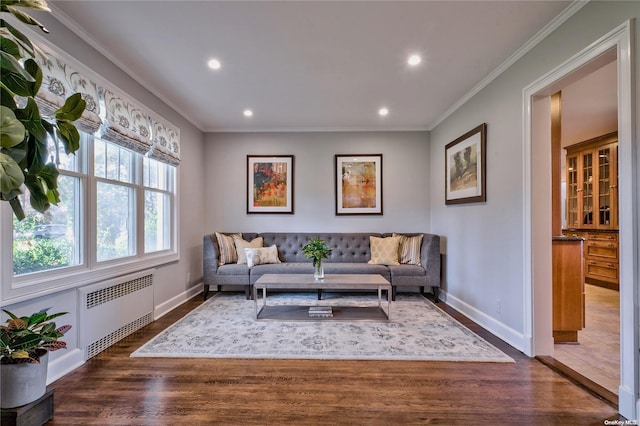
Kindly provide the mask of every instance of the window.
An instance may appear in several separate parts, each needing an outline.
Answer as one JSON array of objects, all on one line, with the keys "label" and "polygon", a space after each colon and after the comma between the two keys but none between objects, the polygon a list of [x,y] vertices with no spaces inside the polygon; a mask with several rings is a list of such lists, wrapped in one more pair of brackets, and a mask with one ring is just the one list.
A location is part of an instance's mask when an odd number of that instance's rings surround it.
[{"label": "window", "polygon": [[144,207],[144,231],[145,237],[144,252],[149,253],[169,249],[171,241],[171,211],[174,175],[175,168],[155,160],[144,157],[143,165]]},{"label": "window", "polygon": [[[84,198],[83,194],[86,183],[86,175],[84,171],[84,162],[78,157],[58,152],[56,156],[52,140],[49,144],[50,152],[54,153],[52,160],[59,164],[60,175],[58,179],[58,187],[60,195],[60,202],[57,206],[53,205],[46,213],[42,214],[31,207],[28,193],[22,196],[21,201],[26,217],[23,221],[13,220],[13,276],[21,275],[79,265],[83,262],[81,247],[81,227],[80,212]],[[81,142],[81,149],[86,149],[86,137]]]},{"label": "window", "polygon": [[48,285],[50,276],[66,286],[69,281],[61,278],[89,273],[95,270],[140,262],[140,268],[175,260],[177,255],[176,230],[176,168],[88,134],[82,134],[80,151],[74,156],[51,150],[60,170],[58,182],[61,201],[58,206],[53,206],[44,214],[37,213],[29,204],[28,193],[21,198],[26,217],[23,221],[13,220],[12,246],[14,282],[21,288],[33,285]]}]

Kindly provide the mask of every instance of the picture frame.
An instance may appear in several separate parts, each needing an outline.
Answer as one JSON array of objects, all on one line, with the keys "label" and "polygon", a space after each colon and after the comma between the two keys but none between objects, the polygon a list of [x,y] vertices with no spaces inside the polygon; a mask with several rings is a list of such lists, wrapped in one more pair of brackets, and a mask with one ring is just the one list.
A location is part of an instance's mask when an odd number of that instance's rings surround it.
[{"label": "picture frame", "polygon": [[487,124],[483,123],[445,146],[445,201],[446,205],[455,204],[486,202],[486,142]]},{"label": "picture frame", "polygon": [[277,156],[267,155],[247,155],[247,214],[294,214],[294,155],[281,155]]},{"label": "picture frame", "polygon": [[335,199],[336,215],[383,215],[383,183],[382,154],[336,154],[335,159]]}]

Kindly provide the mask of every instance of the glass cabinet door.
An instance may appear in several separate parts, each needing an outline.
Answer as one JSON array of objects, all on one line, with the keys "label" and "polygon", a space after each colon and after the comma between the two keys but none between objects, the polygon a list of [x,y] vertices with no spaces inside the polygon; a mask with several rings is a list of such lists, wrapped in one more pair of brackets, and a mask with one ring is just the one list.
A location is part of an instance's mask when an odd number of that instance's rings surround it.
[{"label": "glass cabinet door", "polygon": [[593,183],[594,176],[593,159],[593,152],[589,152],[582,155],[582,197],[582,222],[585,227],[592,227],[594,223],[594,219],[593,214],[594,210]]},{"label": "glass cabinet door", "polygon": [[598,210],[599,208],[598,223],[599,227],[606,227],[611,224],[611,207],[612,203],[611,190],[611,183],[612,179],[611,172],[611,147],[605,147],[597,151],[598,157]]},{"label": "glass cabinet door", "polygon": [[566,228],[579,227],[580,225],[579,219],[578,194],[578,156],[573,156],[571,157],[567,157],[566,162],[567,166],[566,191]]}]

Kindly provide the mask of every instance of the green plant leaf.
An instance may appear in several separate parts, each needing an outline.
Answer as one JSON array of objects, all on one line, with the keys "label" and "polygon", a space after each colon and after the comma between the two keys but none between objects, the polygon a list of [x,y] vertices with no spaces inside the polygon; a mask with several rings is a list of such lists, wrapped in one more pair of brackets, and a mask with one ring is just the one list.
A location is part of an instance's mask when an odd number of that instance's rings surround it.
[{"label": "green plant leaf", "polygon": [[74,121],[80,118],[85,109],[86,105],[86,101],[82,98],[80,93],[75,93],[66,99],[65,104],[61,108],[57,110],[55,116],[57,121]]},{"label": "green plant leaf", "polygon": [[37,140],[46,144],[47,132],[43,125],[39,110],[37,105],[33,99],[29,97],[26,107],[23,109],[19,109],[15,110],[16,117],[22,122],[29,133],[34,136]]},{"label": "green plant leaf", "polygon": [[33,87],[33,93],[31,96],[35,97],[40,89],[43,78],[43,74],[41,69],[37,62],[29,57],[24,63],[24,68],[32,77],[35,81]]},{"label": "green plant leaf", "polygon": [[40,213],[43,213],[50,208],[50,203],[44,188],[43,187],[42,182],[33,175],[27,175],[25,180],[25,184],[30,192],[30,203],[33,208]]},{"label": "green plant leaf", "polygon": [[0,37],[0,50],[1,50],[13,56],[14,58],[19,59],[23,56],[22,55],[18,44],[8,38],[4,37]]},{"label": "green plant leaf", "polygon": [[4,19],[0,19],[0,27],[7,29],[10,34],[14,36],[16,40],[27,52],[30,56],[35,57],[37,50],[30,40],[23,34],[15,28]]},{"label": "green plant leaf", "polygon": [[2,85],[0,83],[0,105],[10,108],[12,110],[16,110],[17,106],[15,102],[13,94],[6,88]]},{"label": "green plant leaf", "polygon": [[5,148],[10,148],[24,141],[26,135],[24,126],[15,116],[14,112],[9,108],[4,106],[0,106],[0,147]]},{"label": "green plant leaf", "polygon": [[42,339],[40,335],[36,334],[30,334],[16,340],[13,344],[14,347],[18,349],[28,350],[33,348],[39,345]]},{"label": "green plant leaf", "polygon": [[[27,14],[14,7],[8,6],[7,8],[9,12],[22,22],[28,25],[34,25],[39,27],[43,32],[48,33],[50,32],[44,27],[44,25]],[[35,2],[24,1],[19,4],[20,7],[36,8],[34,7],[27,6],[27,4],[35,4]],[[49,10],[48,8],[44,9],[38,8],[40,10]]]},{"label": "green plant leaf", "polygon": [[3,5],[10,6],[14,6],[27,8],[37,10],[50,12],[50,9],[47,4],[46,0],[2,0]]},{"label": "green plant leaf", "polygon": [[0,192],[5,193],[9,193],[14,190],[19,189],[24,182],[24,175],[19,166],[12,157],[4,153],[0,152],[0,171],[2,172],[0,175]]},{"label": "green plant leaf", "polygon": [[0,51],[0,73],[2,73],[2,82],[5,87],[16,95],[23,96],[33,96],[35,93],[34,89],[36,81],[23,67],[18,60],[11,55],[3,51]]},{"label": "green plant leaf", "polygon": [[20,201],[18,197],[14,196],[15,197],[11,197],[7,198],[9,202],[13,212],[16,218],[20,221],[24,220],[26,216],[23,209]]},{"label": "green plant leaf", "polygon": [[80,135],[77,129],[74,124],[67,122],[63,121],[57,123],[60,139],[65,150],[65,153],[68,154],[75,153],[80,147]]}]

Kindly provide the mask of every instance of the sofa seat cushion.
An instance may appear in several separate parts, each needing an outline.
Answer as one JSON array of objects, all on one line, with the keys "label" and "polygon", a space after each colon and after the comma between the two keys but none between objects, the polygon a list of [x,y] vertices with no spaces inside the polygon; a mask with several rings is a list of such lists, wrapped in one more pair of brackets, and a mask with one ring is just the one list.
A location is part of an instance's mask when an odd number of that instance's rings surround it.
[{"label": "sofa seat cushion", "polygon": [[363,263],[341,263],[343,262],[332,263],[324,262],[323,266],[325,274],[379,274],[388,279],[390,278],[389,269],[384,265],[379,265]]},{"label": "sofa seat cushion", "polygon": [[244,275],[249,276],[249,267],[245,264],[233,264],[226,264],[218,267],[217,274],[220,275]]},{"label": "sofa seat cushion", "polygon": [[392,277],[401,276],[426,276],[426,270],[421,266],[414,265],[410,265],[406,264],[407,265],[389,265],[388,267],[390,271]]}]

